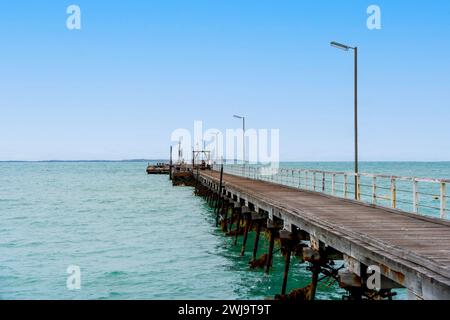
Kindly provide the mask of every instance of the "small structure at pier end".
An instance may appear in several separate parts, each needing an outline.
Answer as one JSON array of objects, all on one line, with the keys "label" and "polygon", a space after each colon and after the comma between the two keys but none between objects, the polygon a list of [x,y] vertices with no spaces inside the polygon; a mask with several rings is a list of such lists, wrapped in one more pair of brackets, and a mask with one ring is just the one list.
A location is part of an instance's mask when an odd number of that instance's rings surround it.
[{"label": "small structure at pier end", "polygon": [[169,174],[170,172],[170,165],[165,163],[158,163],[154,165],[151,165],[149,163],[146,169],[147,174]]},{"label": "small structure at pier end", "polygon": [[185,163],[183,160],[179,160],[176,164],[170,167],[170,178],[174,186],[196,186],[198,180],[199,172],[206,170],[211,170],[212,166],[210,156],[210,151],[201,150],[195,151],[195,149],[192,153],[192,163],[190,164]]}]

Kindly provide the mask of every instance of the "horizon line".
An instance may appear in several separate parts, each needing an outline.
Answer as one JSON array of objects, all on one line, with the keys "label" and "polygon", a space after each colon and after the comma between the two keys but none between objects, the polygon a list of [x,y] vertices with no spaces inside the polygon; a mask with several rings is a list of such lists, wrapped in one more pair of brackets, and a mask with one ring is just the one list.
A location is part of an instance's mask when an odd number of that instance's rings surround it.
[{"label": "horizon line", "polygon": [[[139,159],[74,159],[68,159],[58,160],[54,159],[42,160],[0,160],[0,163],[23,163],[56,162],[137,162],[160,161],[169,161],[169,159],[159,158],[149,159],[145,158]],[[405,162],[428,163],[433,162],[435,163],[450,162],[450,160],[360,160],[359,163],[382,162]],[[301,162],[308,162],[331,163],[335,162],[342,163],[352,163],[355,161],[349,160],[282,160],[278,163]],[[236,161],[233,159],[226,159],[226,161]]]}]

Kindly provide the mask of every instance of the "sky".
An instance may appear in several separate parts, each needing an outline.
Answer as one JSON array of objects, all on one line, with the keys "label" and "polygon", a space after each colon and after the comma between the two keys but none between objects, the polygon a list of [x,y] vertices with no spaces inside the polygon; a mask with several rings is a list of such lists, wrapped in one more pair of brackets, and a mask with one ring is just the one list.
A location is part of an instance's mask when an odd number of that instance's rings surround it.
[{"label": "sky", "polygon": [[[84,1],[17,0],[0,2],[0,160],[51,160],[168,158],[171,132],[179,128],[193,129],[194,120],[202,120],[205,128],[238,128],[241,124],[232,114],[246,115],[247,128],[280,129],[280,159],[286,161],[344,161],[353,159],[353,54],[330,47],[332,40],[359,47],[359,122],[360,160],[365,161],[409,160],[414,161],[450,161],[450,1],[314,0],[234,0]],[[81,8],[81,30],[68,30],[66,8],[73,3]],[[368,6],[373,4],[381,7],[381,30],[369,30],[366,25]]]}]

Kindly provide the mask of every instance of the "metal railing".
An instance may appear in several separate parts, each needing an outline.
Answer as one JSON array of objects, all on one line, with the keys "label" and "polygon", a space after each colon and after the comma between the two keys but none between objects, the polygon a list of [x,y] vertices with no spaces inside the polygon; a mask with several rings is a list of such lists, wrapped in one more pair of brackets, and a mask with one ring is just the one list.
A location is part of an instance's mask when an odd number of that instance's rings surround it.
[{"label": "metal railing", "polygon": [[[382,175],[378,174],[325,171],[306,169],[276,168],[272,169],[265,166],[234,164],[232,165],[224,165],[224,172],[257,180],[266,181],[295,188],[323,193],[343,198],[356,199],[363,202],[404,211],[446,219],[450,210],[447,206],[450,196],[446,189],[450,183],[450,179],[440,179]],[[214,165],[213,170],[220,170],[220,165]]]}]

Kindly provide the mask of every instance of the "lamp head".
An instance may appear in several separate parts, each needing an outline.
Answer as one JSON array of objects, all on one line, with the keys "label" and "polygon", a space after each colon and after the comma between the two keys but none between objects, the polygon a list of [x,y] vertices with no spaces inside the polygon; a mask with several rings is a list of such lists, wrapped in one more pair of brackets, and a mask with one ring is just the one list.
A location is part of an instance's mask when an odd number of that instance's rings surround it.
[{"label": "lamp head", "polygon": [[355,49],[354,48],[347,45],[342,44],[334,41],[330,42],[330,44],[331,46],[342,50],[347,51],[351,49]]}]

